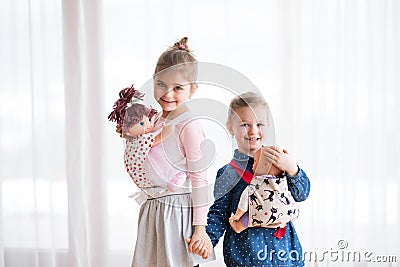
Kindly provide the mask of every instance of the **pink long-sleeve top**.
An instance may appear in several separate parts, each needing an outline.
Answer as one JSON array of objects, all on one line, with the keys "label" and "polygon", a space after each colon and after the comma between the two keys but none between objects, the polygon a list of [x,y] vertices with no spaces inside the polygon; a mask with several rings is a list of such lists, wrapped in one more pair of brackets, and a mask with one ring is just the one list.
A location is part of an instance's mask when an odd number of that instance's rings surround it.
[{"label": "pink long-sleeve top", "polygon": [[[148,157],[144,163],[145,169],[151,182],[155,185],[151,187],[144,188],[144,190],[149,196],[149,198],[155,198],[175,194],[192,193],[193,209],[193,225],[207,225],[208,201],[206,163],[203,158],[204,154],[201,150],[201,144],[205,139],[205,135],[200,122],[198,120],[192,119],[189,112],[185,112],[173,120],[167,120],[161,117],[156,124],[155,129],[162,127],[163,124],[174,126],[174,131],[160,143],[152,147],[162,153],[157,153],[158,157]],[[161,177],[163,172],[157,171],[159,169],[157,164],[168,164],[178,170],[186,173],[186,181],[173,192],[166,190],[168,181],[167,177]]]}]

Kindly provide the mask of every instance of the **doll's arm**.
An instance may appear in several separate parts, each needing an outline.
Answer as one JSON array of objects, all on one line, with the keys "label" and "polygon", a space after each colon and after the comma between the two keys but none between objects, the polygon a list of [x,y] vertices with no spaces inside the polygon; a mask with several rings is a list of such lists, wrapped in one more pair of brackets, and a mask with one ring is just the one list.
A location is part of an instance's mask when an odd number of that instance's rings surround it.
[{"label": "doll's arm", "polygon": [[234,215],[232,215],[229,219],[230,223],[232,221],[238,221],[244,214],[244,213],[248,211],[248,207],[249,203],[248,199],[249,193],[249,187],[246,187],[242,193],[238,204],[238,207]]},{"label": "doll's arm", "polygon": [[229,218],[229,222],[238,221],[239,221],[242,216],[247,212],[245,211],[244,211],[239,208],[238,208],[235,213],[236,214],[234,214]]}]

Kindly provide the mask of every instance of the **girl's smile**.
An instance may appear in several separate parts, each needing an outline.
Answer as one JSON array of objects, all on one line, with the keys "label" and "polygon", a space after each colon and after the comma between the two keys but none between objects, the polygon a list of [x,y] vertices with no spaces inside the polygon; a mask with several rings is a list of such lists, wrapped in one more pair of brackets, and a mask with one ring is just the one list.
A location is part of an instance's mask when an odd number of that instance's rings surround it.
[{"label": "girl's smile", "polygon": [[175,110],[179,106],[189,100],[198,87],[194,84],[189,82],[184,76],[183,71],[177,70],[173,70],[171,71],[164,71],[161,73],[156,75],[154,79],[154,96],[155,98],[162,108],[163,112],[162,116],[167,117],[171,111]]},{"label": "girl's smile", "polygon": [[162,97],[163,98],[160,98],[159,102],[163,102],[164,105],[161,106],[172,105],[176,105],[177,101],[173,101],[167,100]]}]

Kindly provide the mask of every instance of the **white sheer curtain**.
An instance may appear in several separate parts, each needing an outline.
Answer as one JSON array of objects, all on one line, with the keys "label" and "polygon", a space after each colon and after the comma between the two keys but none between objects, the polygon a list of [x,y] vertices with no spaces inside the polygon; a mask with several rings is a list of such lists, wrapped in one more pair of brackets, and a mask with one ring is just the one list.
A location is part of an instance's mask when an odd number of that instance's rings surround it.
[{"label": "white sheer curtain", "polygon": [[[319,261],[306,261],[307,266],[399,266],[400,227],[400,182],[398,178],[400,154],[399,134],[400,68],[400,3],[395,0],[322,1],[316,0],[288,1],[192,1],[81,1],[77,0],[51,1],[5,0],[0,5],[0,150],[0,193],[0,266],[48,266],[129,266],[135,240],[138,206],[126,196],[137,190],[122,168],[122,143],[114,132],[114,125],[105,120],[120,89],[133,83],[139,87],[151,78],[158,55],[180,37],[186,36],[200,61],[220,63],[235,69],[250,78],[263,93],[270,105],[275,124],[277,144],[290,150],[310,177],[312,188],[310,197],[302,206],[302,215],[295,225],[305,251],[316,254]],[[336,259],[322,258],[325,251],[342,253],[371,252],[371,262]],[[201,85],[196,98],[218,98],[208,86]],[[387,262],[373,262],[377,256],[397,256],[397,262]],[[220,243],[217,248],[218,261],[203,266],[223,266]],[[218,166],[231,155],[217,155]],[[344,244],[349,245],[342,250],[338,246]]]},{"label": "white sheer curtain", "polygon": [[0,172],[1,180],[1,213],[0,227],[1,251],[0,266],[56,266],[68,266],[60,261],[68,251],[68,224],[66,170],[65,163],[66,156],[65,151],[64,88],[62,70],[62,40],[60,14],[60,4],[56,2],[2,1],[0,11],[1,58],[0,63],[1,86],[0,107],[1,111],[0,136],[1,162]]},{"label": "white sheer curtain", "polygon": [[67,168],[66,173],[68,189],[69,260],[69,266],[107,266],[107,243],[108,236],[106,218],[107,211],[106,182],[104,171],[104,153],[106,152],[104,140],[104,90],[102,22],[102,8],[101,1],[91,1],[69,0],[63,2],[62,8],[63,18],[63,33],[65,104],[66,115],[65,119],[66,133],[66,160]]},{"label": "white sheer curtain", "polygon": [[106,218],[107,208],[106,182],[104,172],[104,99],[101,1],[6,1],[1,3],[1,39],[5,42],[2,46],[1,81],[1,197],[1,266],[107,266],[107,243],[108,236]]},{"label": "white sheer curtain", "polygon": [[[400,6],[398,1],[305,1],[284,7],[281,18],[283,41],[280,55],[279,86],[278,101],[272,101],[277,129],[277,137],[281,143],[289,146],[306,169],[312,180],[312,195],[304,205],[304,211],[298,225],[304,246],[309,251],[318,251],[321,258],[323,252],[332,250],[345,253],[346,257],[343,261],[341,256],[330,264],[341,266],[348,262],[346,253],[361,252],[361,264],[371,266],[399,266],[400,187],[398,162],[400,155],[400,144],[397,137],[400,132],[399,115],[399,77],[396,73],[400,71],[399,34],[399,18]],[[397,255],[397,263],[381,263],[383,255]],[[372,252],[371,257],[362,261],[364,252]],[[338,248],[347,243],[346,249]],[[328,264],[326,260],[318,265]]]}]

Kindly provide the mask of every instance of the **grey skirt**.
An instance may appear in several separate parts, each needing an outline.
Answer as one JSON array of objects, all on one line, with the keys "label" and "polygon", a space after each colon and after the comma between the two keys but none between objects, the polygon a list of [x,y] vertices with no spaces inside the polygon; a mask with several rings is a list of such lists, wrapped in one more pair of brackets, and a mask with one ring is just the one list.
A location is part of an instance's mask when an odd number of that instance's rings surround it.
[{"label": "grey skirt", "polygon": [[[191,237],[193,232],[192,221],[192,210],[191,205],[192,201],[191,194],[180,194],[178,195],[171,195],[148,200],[141,206],[138,220],[137,239],[132,263],[132,267],[170,267],[187,267],[206,262],[200,256],[188,253],[188,245],[185,239]],[[214,252],[212,256],[207,261],[215,259]]]}]

